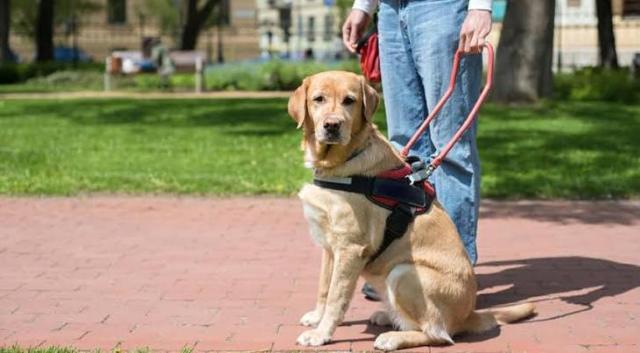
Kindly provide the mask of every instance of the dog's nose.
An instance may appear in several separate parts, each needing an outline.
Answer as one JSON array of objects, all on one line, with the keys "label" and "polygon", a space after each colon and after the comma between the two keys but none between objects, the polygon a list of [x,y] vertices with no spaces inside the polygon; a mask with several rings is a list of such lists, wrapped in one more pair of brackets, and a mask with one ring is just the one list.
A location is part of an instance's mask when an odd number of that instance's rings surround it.
[{"label": "dog's nose", "polygon": [[328,120],[326,121],[325,121],[323,126],[326,131],[331,132],[338,132],[340,127],[340,122],[332,120]]}]

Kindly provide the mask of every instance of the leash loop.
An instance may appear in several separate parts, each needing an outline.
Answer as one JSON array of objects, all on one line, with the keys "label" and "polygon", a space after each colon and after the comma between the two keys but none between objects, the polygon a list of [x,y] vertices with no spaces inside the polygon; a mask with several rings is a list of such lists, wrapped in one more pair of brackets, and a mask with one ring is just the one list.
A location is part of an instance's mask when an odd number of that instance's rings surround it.
[{"label": "leash loop", "polygon": [[[464,122],[451,139],[439,153],[430,163],[427,169],[428,177],[438,167],[449,152],[462,136],[469,128],[475,119],[480,108],[487,96],[493,85],[494,59],[494,47],[488,42],[483,45],[483,49],[487,51],[487,73],[486,82],[480,94],[478,99]],[[451,72],[449,85],[443,96],[426,118],[405,146],[401,152],[403,157],[407,157],[412,146],[415,144],[419,137],[423,135],[429,125],[436,117],[452,94],[455,86],[461,57],[465,54],[459,50],[454,55],[453,67]]]}]

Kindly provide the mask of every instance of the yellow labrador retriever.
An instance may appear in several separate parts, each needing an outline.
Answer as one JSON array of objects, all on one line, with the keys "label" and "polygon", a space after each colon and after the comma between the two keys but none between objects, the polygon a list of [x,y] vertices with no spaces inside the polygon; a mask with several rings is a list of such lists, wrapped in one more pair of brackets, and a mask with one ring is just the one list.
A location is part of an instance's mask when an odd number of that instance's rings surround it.
[{"label": "yellow labrador retriever", "polygon": [[[439,203],[435,201],[427,212],[417,216],[404,235],[396,240],[373,261],[369,261],[381,245],[386,219],[390,211],[374,204],[361,194],[327,189],[308,184],[299,193],[313,240],[322,247],[323,253],[316,309],[302,316],[301,324],[315,328],[302,333],[296,341],[303,346],[318,346],[329,342],[336,328],[341,322],[352,298],[358,277],[362,275],[381,294],[385,296],[386,310],[374,312],[369,321],[377,325],[393,325],[398,329],[378,335],[373,346],[378,349],[391,350],[418,346],[453,343],[452,336],[464,332],[479,332],[527,317],[535,311],[529,303],[485,311],[475,311],[476,285],[473,269],[454,225]],[[375,176],[382,172],[403,166],[404,161],[371,121],[379,101],[378,93],[365,82],[364,78],[351,73],[334,71],[322,73],[307,78],[289,99],[288,112],[304,133],[302,144],[305,162],[319,177]]]}]

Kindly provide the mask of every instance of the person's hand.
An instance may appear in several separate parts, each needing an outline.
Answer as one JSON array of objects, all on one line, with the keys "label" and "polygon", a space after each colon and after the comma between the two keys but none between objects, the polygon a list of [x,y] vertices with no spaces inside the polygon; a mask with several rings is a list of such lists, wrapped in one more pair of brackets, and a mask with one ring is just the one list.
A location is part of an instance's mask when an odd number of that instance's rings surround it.
[{"label": "person's hand", "polygon": [[367,27],[371,19],[370,15],[363,11],[358,9],[353,9],[348,16],[342,28],[342,36],[343,42],[346,47],[350,52],[355,53],[357,42],[361,37],[364,31]]},{"label": "person's hand", "polygon": [[491,12],[486,10],[469,10],[461,29],[459,43],[459,50],[465,53],[477,53],[481,52],[483,46],[486,38],[491,31],[492,23]]}]

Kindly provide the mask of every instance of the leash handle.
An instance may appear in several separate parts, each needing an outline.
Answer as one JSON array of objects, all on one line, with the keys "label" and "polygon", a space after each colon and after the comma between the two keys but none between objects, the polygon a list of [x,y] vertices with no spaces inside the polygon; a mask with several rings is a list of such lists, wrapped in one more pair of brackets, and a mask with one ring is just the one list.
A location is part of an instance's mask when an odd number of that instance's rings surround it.
[{"label": "leash handle", "polygon": [[[480,107],[484,102],[493,85],[494,57],[494,47],[488,42],[483,45],[483,49],[486,49],[488,61],[487,66],[487,76],[485,85],[472,109],[464,122],[444,148],[441,151],[430,163],[428,169],[430,170],[429,174],[438,167],[449,152],[471,125],[475,119],[478,111]],[[401,153],[403,157],[407,157],[411,148],[416,142],[421,135],[423,135],[429,125],[435,118],[453,93],[461,58],[465,54],[458,50],[454,56],[454,60],[448,88],[443,96],[403,149]]]}]

